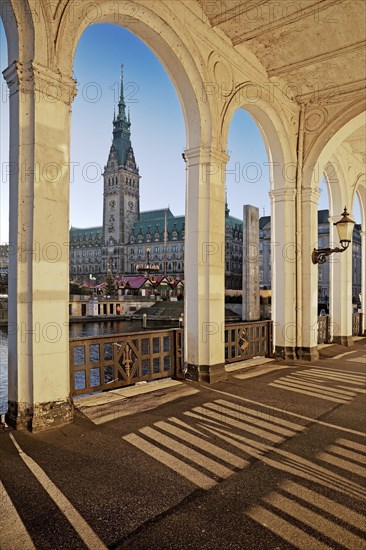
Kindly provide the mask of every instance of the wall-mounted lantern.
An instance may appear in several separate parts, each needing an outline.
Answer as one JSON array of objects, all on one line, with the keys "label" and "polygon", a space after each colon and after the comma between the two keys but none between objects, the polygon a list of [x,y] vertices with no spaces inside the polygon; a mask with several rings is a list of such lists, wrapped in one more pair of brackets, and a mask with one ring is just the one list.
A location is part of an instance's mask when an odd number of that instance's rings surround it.
[{"label": "wall-mounted lantern", "polygon": [[341,247],[332,248],[324,248],[314,249],[312,253],[312,262],[315,264],[321,264],[325,263],[327,257],[334,253],[339,253],[344,252],[348,248],[350,243],[352,240],[352,235],[355,222],[350,218],[346,206],[340,220],[333,224],[337,227],[338,235]]}]

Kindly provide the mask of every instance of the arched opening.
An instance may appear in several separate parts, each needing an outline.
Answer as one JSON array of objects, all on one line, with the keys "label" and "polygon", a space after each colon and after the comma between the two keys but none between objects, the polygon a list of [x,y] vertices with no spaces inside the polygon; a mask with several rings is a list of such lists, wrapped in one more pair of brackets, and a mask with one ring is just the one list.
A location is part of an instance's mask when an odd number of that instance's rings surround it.
[{"label": "arched opening", "polygon": [[[330,193],[329,188],[331,185],[332,172],[333,168],[329,166],[329,171],[325,173],[321,179],[319,187],[318,220],[318,231],[317,246],[321,248],[326,248],[331,246],[330,239],[330,225],[329,221],[330,211]],[[330,288],[329,290],[330,279],[329,262],[327,262],[318,266],[318,316],[324,316],[329,315],[329,310]]]},{"label": "arched opening", "polygon": [[[268,268],[266,274],[262,271],[262,280],[266,279],[270,288],[271,310],[263,307],[263,316],[270,317],[274,322],[274,347],[278,353],[293,356],[298,340],[296,315],[297,311],[289,307],[288,295],[294,301],[299,290],[296,283],[296,231],[294,203],[296,180],[296,163],[289,145],[289,128],[284,126],[278,110],[262,99],[249,103],[241,101],[245,94],[242,90],[238,90],[238,97],[233,97],[228,107],[223,126],[223,137],[229,136],[229,128],[239,104],[241,108],[246,110],[251,119],[252,129],[255,129],[258,159],[251,159],[248,164],[244,163],[242,167],[247,178],[255,178],[256,182],[252,200],[256,201],[259,193],[260,201],[259,208],[263,209],[264,204],[266,216],[260,216],[260,210],[257,211],[257,242],[253,244],[249,236],[247,245],[251,248],[253,257],[243,262],[243,272],[249,264],[257,265],[257,275],[256,287],[260,286],[260,266],[265,261]],[[257,308],[256,318],[260,318],[258,292],[251,289],[252,297],[256,296]],[[243,304],[249,304],[248,295],[245,299],[243,287]],[[282,291],[284,283],[288,292],[286,299]],[[266,288],[266,304],[269,305],[269,292]],[[250,321],[250,314],[243,311],[243,316]],[[239,204],[247,203],[246,199],[240,198]],[[258,183],[261,179],[263,187],[261,191]],[[268,190],[269,192],[271,209],[268,205]],[[263,227],[260,231],[259,216]],[[246,256],[244,244],[243,256]],[[250,280],[255,281],[255,274]]]},{"label": "arched opening", "polygon": [[257,209],[252,212],[257,218],[258,243],[250,241],[250,246],[258,261],[257,270],[257,287],[255,291],[257,312],[252,314],[252,320],[270,319],[271,269],[270,204],[269,192],[270,188],[269,163],[265,145],[261,133],[252,116],[245,109],[238,109],[233,116],[228,137],[228,150],[229,160],[226,167],[226,199],[225,218],[226,240],[225,267],[225,294],[226,308],[234,312],[246,321],[251,320],[243,317],[242,301],[249,299],[244,293],[243,282],[243,249],[248,252],[248,243],[243,243],[243,220],[247,221],[249,211],[244,209],[244,205],[253,206]]},{"label": "arched opening", "polygon": [[[7,326],[8,318],[8,295],[9,237],[9,171],[10,167],[9,160],[9,97],[8,88],[2,73],[0,79],[1,92],[0,111],[1,126],[0,145],[1,172],[0,191],[0,302],[0,414],[5,414],[7,409],[8,395],[8,330]],[[0,17],[0,73],[8,67],[8,55],[7,40],[2,19]]]},{"label": "arched opening", "polygon": [[[129,293],[136,275],[148,276],[146,271],[137,272],[136,267],[147,265],[147,250],[151,265],[160,267],[154,274],[184,280],[185,184],[185,167],[182,155],[185,148],[185,131],[181,108],[174,87],[165,70],[150,49],[131,32],[117,25],[99,24],[88,27],[80,38],[74,59],[74,74],[78,81],[79,92],[74,102],[71,132],[71,165],[75,167],[71,180],[70,276],[72,281],[81,283],[85,287],[102,287],[109,268],[123,292]],[[83,211],[80,206],[86,196],[90,197],[87,210]],[[119,123],[128,137],[119,136]],[[131,159],[118,157],[129,154],[127,147],[131,147]],[[123,63],[123,81],[119,78]]]},{"label": "arched opening", "polygon": [[[354,196],[356,187],[363,169],[362,156],[364,152],[364,115],[361,113],[348,120],[341,127],[338,120],[327,126],[322,135],[324,139],[329,136],[328,140],[321,150],[319,146],[322,137],[317,137],[316,144],[307,158],[304,173],[315,190],[319,188],[318,174],[324,172],[324,177],[320,184],[321,205],[323,196],[328,195],[329,205],[329,235],[328,246],[332,248],[339,246],[339,242],[334,223],[339,220],[345,206],[354,219],[356,215],[360,219],[360,208],[355,207]],[[352,344],[352,333],[354,333],[352,312],[357,308],[353,303],[355,296],[357,264],[361,255],[352,252],[353,247],[361,251],[362,246],[361,242],[360,225],[356,223],[352,245],[343,254],[333,254],[329,256],[325,264],[312,266],[311,276],[317,275],[317,279],[324,278],[329,287],[329,312],[330,318],[329,331],[325,337],[326,341],[331,341],[347,345]],[[312,320],[319,313],[312,304]],[[325,187],[325,181],[328,193],[322,191]],[[313,242],[319,240],[312,235]],[[314,337],[320,333],[314,331]]]},{"label": "arched opening", "polygon": [[363,228],[362,225],[361,208],[360,195],[356,191],[354,198],[352,210],[355,226],[353,231],[352,246],[352,309],[353,313],[361,313],[361,307],[362,291],[361,293],[363,263],[362,258],[362,232]]},{"label": "arched opening", "polygon": [[[215,279],[215,274],[210,267],[210,262],[203,267],[201,257],[202,241],[213,241],[216,237],[211,216],[206,216],[207,208],[211,208],[212,200],[205,194],[196,194],[202,179],[203,168],[211,160],[212,148],[211,117],[207,100],[201,78],[194,61],[186,46],[172,27],[168,28],[162,19],[145,7],[140,9],[132,25],[128,23],[128,18],[122,19],[124,25],[147,44],[163,64],[173,82],[182,107],[186,126],[186,150],[183,157],[186,162],[186,225],[184,234],[185,320],[184,342],[185,363],[193,366],[194,376],[198,375],[199,365],[207,366],[219,363],[217,355],[221,356],[223,347],[221,341],[220,334],[216,333],[208,342],[202,340],[202,325],[209,326],[212,319],[219,319],[211,305],[214,285],[210,281]],[[62,54],[60,49],[60,65],[65,59],[65,50],[73,54],[82,31],[88,26],[82,17],[81,26],[75,25],[74,40],[69,41],[69,33],[65,33],[61,24],[60,39],[63,43]],[[116,22],[106,2],[100,5],[99,23]],[[174,269],[173,262],[168,261],[168,268]],[[210,193],[209,181],[203,181]],[[215,341],[215,353],[212,352],[212,342]],[[70,72],[66,62],[65,73]],[[164,10],[164,21],[168,14]],[[187,271],[187,260],[190,266]],[[139,233],[136,241],[140,240]]]}]

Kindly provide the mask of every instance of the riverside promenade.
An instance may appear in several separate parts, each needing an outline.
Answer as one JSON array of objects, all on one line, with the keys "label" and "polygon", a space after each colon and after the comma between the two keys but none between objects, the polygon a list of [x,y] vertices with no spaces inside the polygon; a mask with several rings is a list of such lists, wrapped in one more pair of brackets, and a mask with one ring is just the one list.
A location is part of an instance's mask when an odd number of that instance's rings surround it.
[{"label": "riverside promenade", "polygon": [[366,339],[357,339],[353,347],[328,346],[321,348],[321,358],[313,363],[258,360],[229,367],[228,381],[209,386],[191,382],[166,381],[75,399],[77,412],[74,424],[37,434],[6,430],[0,433],[0,550],[63,549],[216,550],[277,549],[364,549],[366,545],[366,420],[365,415]]}]

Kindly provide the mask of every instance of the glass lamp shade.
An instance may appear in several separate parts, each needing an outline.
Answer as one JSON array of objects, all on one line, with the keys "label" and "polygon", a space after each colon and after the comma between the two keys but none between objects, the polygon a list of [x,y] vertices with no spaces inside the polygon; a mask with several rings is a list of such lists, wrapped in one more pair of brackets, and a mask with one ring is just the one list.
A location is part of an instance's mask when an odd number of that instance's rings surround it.
[{"label": "glass lamp shade", "polygon": [[338,236],[341,244],[344,243],[350,243],[352,239],[352,235],[355,222],[350,218],[345,206],[342,217],[339,221],[333,224],[337,227]]}]

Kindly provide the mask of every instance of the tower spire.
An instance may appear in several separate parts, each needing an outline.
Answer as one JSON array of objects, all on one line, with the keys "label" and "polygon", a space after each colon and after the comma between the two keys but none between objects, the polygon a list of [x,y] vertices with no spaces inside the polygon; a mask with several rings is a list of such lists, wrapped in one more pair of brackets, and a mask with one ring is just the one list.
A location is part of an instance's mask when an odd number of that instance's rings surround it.
[{"label": "tower spire", "polygon": [[130,128],[131,124],[130,120],[130,116],[126,117],[126,106],[124,98],[123,79],[123,71],[124,67],[121,63],[120,84],[120,96],[118,104],[118,111],[115,113],[113,121],[113,145],[117,153],[118,161],[120,165],[125,165],[127,158],[127,156],[132,146],[130,139],[131,135]]},{"label": "tower spire", "polygon": [[120,86],[120,97],[118,105],[119,110],[118,113],[118,119],[121,120],[126,121],[126,114],[125,110],[126,106],[124,98],[123,87],[123,70],[124,66],[125,65],[121,64]]},{"label": "tower spire", "polygon": [[227,197],[227,187],[225,187],[225,217],[229,216],[230,210],[228,206]]}]

